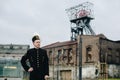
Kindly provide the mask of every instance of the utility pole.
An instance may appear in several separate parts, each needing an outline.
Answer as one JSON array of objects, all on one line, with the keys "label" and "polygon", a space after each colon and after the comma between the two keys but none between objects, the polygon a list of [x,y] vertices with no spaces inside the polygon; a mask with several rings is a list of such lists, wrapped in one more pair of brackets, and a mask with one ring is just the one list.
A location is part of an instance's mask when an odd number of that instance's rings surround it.
[{"label": "utility pole", "polygon": [[79,46],[80,48],[79,51],[80,49],[79,54],[79,80],[82,80],[82,39],[80,35],[80,45]]},{"label": "utility pole", "polygon": [[59,80],[59,54],[58,52],[57,59],[57,80]]},{"label": "utility pole", "polygon": [[78,44],[78,48],[79,52],[78,50],[79,56],[79,80],[82,80],[82,34],[80,35],[79,36],[78,40],[79,40]]}]

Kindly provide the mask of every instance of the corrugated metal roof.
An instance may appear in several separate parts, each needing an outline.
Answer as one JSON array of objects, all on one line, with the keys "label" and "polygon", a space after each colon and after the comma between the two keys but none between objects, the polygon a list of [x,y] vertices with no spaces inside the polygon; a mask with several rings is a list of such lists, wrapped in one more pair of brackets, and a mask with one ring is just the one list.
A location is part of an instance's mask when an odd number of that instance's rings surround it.
[{"label": "corrugated metal roof", "polygon": [[22,54],[26,53],[29,48],[29,45],[21,45],[7,44],[8,45],[4,44],[6,45],[0,44],[0,54]]}]

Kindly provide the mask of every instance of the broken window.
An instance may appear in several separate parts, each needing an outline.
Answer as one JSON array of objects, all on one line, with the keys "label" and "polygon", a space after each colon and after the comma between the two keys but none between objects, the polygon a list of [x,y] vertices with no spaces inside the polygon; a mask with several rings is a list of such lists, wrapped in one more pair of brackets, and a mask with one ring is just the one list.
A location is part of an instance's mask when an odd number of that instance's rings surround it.
[{"label": "broken window", "polygon": [[90,44],[86,49],[86,61],[88,62],[92,60],[92,56],[91,49],[92,51]]},{"label": "broken window", "polygon": [[61,59],[62,50],[60,50],[62,49],[58,50],[57,61],[59,63]]},{"label": "broken window", "polygon": [[63,56],[62,60],[65,61],[67,57],[66,49],[63,49]]},{"label": "broken window", "polygon": [[63,49],[62,59],[63,63],[64,64],[68,64],[68,49]]},{"label": "broken window", "polygon": [[68,51],[68,61],[69,63],[73,63],[73,51],[71,47]]}]

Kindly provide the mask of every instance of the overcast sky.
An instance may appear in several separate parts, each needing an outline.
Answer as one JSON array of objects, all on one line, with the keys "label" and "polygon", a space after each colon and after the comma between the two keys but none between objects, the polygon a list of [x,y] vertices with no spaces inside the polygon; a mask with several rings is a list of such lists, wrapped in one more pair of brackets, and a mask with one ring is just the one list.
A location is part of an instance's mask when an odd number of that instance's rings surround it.
[{"label": "overcast sky", "polygon": [[103,34],[109,39],[114,40],[120,40],[120,16],[120,0],[0,0],[0,44],[27,44],[31,45],[31,38],[35,32],[38,32],[41,38],[41,40],[42,46],[59,41],[65,41],[70,40],[70,24],[68,16],[65,10],[66,9],[82,3],[88,1],[94,4],[94,15],[95,19],[91,21],[92,28],[96,34],[104,33]]}]

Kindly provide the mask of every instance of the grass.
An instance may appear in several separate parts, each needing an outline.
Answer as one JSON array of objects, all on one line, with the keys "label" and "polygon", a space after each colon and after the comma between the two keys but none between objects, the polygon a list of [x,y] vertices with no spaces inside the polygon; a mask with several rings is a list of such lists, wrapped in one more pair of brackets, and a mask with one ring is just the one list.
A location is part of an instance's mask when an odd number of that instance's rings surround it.
[{"label": "grass", "polygon": [[107,79],[110,80],[120,80],[120,79],[110,78],[112,79]]},{"label": "grass", "polygon": [[119,79],[117,78],[110,78],[108,79],[98,79],[101,80],[120,80],[120,77]]}]

